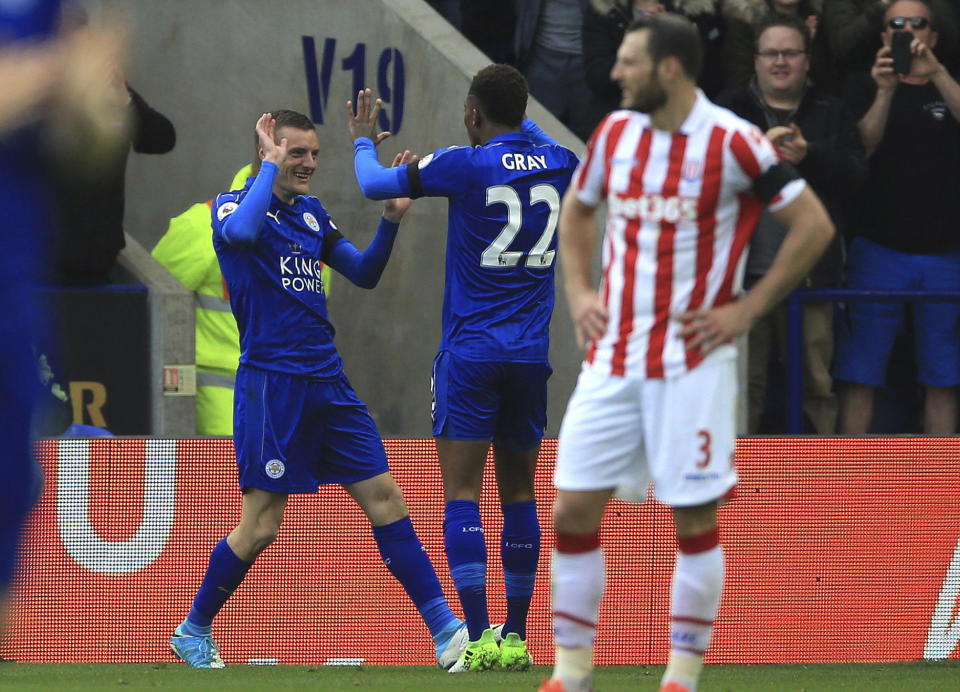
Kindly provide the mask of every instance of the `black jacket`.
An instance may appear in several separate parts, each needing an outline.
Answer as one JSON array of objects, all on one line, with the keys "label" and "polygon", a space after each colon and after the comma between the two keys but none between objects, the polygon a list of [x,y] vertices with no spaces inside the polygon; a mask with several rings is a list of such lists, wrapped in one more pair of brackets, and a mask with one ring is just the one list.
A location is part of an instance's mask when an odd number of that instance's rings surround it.
[{"label": "black jacket", "polygon": [[843,101],[809,84],[799,106],[786,123],[779,123],[760,98],[754,79],[747,83],[722,92],[716,99],[716,103],[727,108],[765,131],[776,124],[796,123],[809,144],[807,154],[796,168],[824,203],[838,231],[828,249],[809,275],[808,285],[818,287],[840,285],[843,274],[843,248],[841,237],[845,229],[845,208],[866,180],[868,171],[867,160],[855,119]]},{"label": "black jacket", "polygon": [[[619,108],[621,92],[619,86],[609,78],[615,61],[617,49],[621,43],[627,26],[632,22],[633,16],[628,3],[615,2],[607,14],[600,14],[591,3],[585,12],[582,33],[583,56],[587,83],[599,103],[603,104],[606,112]],[[712,98],[723,86],[723,71],[724,67],[721,50],[725,35],[725,20],[720,11],[714,8],[714,11],[687,17],[698,27],[704,52],[703,66],[698,83],[707,95]],[[675,11],[675,4],[668,0],[663,3],[667,11]]]},{"label": "black jacket", "polygon": [[138,153],[161,154],[173,150],[176,139],[174,126],[164,115],[150,107],[138,93],[128,86],[131,101],[128,107],[131,126],[129,140],[119,151],[116,157],[92,175],[86,174],[79,175],[71,168],[58,168],[56,172],[58,219],[54,232],[51,283],[63,285],[101,284],[109,282],[108,275],[120,251],[125,245],[123,222],[125,206],[125,179],[127,159],[130,149]]}]

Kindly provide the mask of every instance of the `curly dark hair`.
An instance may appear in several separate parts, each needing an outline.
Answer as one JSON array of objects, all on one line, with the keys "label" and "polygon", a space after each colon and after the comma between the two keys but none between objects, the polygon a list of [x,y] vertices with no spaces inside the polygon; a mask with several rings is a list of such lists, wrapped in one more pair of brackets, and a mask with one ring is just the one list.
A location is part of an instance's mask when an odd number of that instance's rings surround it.
[{"label": "curly dark hair", "polygon": [[478,72],[472,80],[468,94],[476,99],[480,109],[488,119],[498,124],[513,127],[521,126],[525,112],[529,93],[526,79],[520,71],[508,64],[491,64]]}]

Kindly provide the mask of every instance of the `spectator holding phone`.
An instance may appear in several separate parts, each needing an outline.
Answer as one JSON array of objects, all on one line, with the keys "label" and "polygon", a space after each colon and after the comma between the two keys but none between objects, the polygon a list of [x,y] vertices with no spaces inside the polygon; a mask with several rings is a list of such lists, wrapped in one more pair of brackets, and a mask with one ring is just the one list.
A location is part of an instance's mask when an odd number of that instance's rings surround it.
[{"label": "spectator holding phone", "polygon": [[[850,75],[863,71],[869,71],[874,61],[876,52],[881,45],[881,34],[886,13],[895,0],[831,0],[823,3],[823,12],[819,27],[820,48],[832,65],[832,70],[821,72],[820,86],[839,94]],[[933,26],[938,35],[938,56],[941,61],[952,67],[957,64],[960,51],[957,22],[960,17],[960,2],[956,0],[931,0],[931,6],[936,22]]]},{"label": "spectator holding phone", "polygon": [[[884,15],[883,45],[878,51],[869,77],[853,81],[847,91],[854,114],[862,114],[858,124],[870,164],[870,177],[859,205],[860,215],[848,259],[848,284],[851,289],[960,291],[960,237],[955,228],[955,202],[960,180],[960,85],[932,52],[939,41],[929,0],[894,0]],[[849,303],[838,328],[835,377],[846,384],[840,389],[839,432],[847,434],[865,434],[871,424],[875,388],[883,385],[890,351],[905,314],[903,303]],[[912,303],[916,341],[918,378],[925,387],[924,431],[929,434],[954,434],[957,417],[956,385],[960,384],[960,305],[953,303],[919,303]],[[892,45],[906,39],[895,38],[897,34],[909,35],[909,61],[896,73]]]}]

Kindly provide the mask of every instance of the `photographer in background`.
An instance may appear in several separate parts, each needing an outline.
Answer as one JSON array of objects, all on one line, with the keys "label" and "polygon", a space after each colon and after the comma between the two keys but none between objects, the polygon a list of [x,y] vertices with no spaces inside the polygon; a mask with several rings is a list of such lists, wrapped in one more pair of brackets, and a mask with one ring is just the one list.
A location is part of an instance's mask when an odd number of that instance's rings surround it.
[{"label": "photographer in background", "polygon": [[[823,3],[823,12],[820,23],[820,34],[823,40],[820,46],[828,55],[833,70],[823,72],[820,86],[834,93],[840,94],[847,78],[859,72],[869,71],[874,61],[876,52],[881,46],[881,35],[886,13],[894,0],[830,0]],[[934,28],[938,35],[938,56],[941,61],[953,68],[960,57],[960,40],[956,23],[960,18],[960,0],[930,0],[935,21]]]},{"label": "photographer in background", "polygon": [[[854,289],[960,291],[960,238],[955,229],[955,202],[960,183],[960,85],[933,53],[938,41],[931,4],[926,0],[895,0],[884,13],[883,45],[878,52],[869,77],[853,80],[846,92],[853,111],[860,117],[859,130],[871,165],[868,183],[856,207],[860,212],[848,258],[848,286]],[[889,354],[904,317],[904,303],[849,303],[838,325],[835,377],[845,383],[840,390],[839,433],[864,434],[870,430],[875,388],[884,384]],[[942,435],[955,433],[957,416],[956,385],[960,384],[960,305],[951,302],[911,303],[914,323],[918,378],[925,388],[924,433]],[[898,34],[909,34],[902,73],[895,72],[894,46],[899,43]]]},{"label": "photographer in background", "polygon": [[[859,191],[867,175],[866,156],[853,115],[840,99],[824,92],[808,80],[811,62],[811,33],[808,23],[798,16],[772,14],[757,27],[753,75],[748,82],[719,94],[716,102],[758,126],[775,145],[783,161],[795,166],[824,202],[836,227],[840,230],[802,285],[808,288],[836,288],[842,284],[843,258],[841,234],[845,227],[843,209],[845,199]],[[833,302],[805,302],[803,306],[803,410],[818,435],[835,433],[837,408],[830,372],[833,352]],[[787,311],[785,302],[759,320],[749,332],[748,363],[748,433],[785,432],[775,426],[762,426],[770,358],[775,350],[783,357],[786,352]],[[764,211],[751,242],[744,285],[749,289],[769,270],[786,234],[786,228],[777,222],[769,211]]]}]

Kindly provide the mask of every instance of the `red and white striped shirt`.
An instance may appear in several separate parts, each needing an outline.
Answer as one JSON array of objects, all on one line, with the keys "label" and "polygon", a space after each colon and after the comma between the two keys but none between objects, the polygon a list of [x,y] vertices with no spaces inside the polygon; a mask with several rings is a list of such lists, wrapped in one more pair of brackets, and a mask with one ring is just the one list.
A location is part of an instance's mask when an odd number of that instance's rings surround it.
[{"label": "red and white striped shirt", "polygon": [[[589,345],[586,355],[588,367],[615,375],[652,378],[670,377],[692,369],[704,359],[699,348],[688,350],[678,333],[682,325],[671,317],[688,310],[709,308],[730,302],[741,289],[746,247],[765,204],[751,191],[754,180],[780,162],[775,148],[758,128],[715,104],[699,92],[694,106],[677,133],[652,129],[649,115],[633,111],[616,111],[606,116],[593,134],[573,181],[578,199],[591,207],[607,202],[607,220],[603,246],[600,294],[610,316],[606,334]],[[768,206],[775,211],[795,200],[805,186],[803,179],[794,179],[783,186]],[[714,352],[733,358],[736,353],[733,346],[722,346]]]}]

